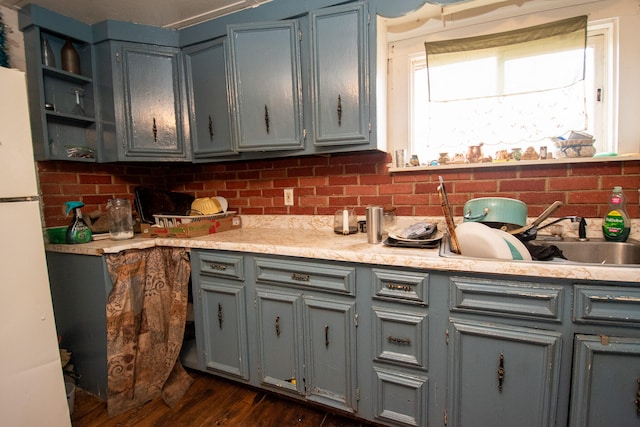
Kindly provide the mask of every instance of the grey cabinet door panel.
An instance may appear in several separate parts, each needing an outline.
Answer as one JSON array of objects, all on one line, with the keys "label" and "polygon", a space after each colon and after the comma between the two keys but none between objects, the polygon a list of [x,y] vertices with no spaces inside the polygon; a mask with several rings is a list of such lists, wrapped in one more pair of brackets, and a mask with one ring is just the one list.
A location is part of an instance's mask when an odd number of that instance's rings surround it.
[{"label": "grey cabinet door panel", "polygon": [[305,352],[307,360],[306,394],[309,400],[328,405],[347,411],[352,412],[356,409],[355,391],[356,387],[356,361],[355,301],[335,298],[327,299],[320,297],[304,297],[304,304]]},{"label": "grey cabinet door panel", "polygon": [[369,139],[368,49],[367,14],[366,4],[361,2],[353,4],[316,11],[310,13],[311,25],[312,99],[315,145],[367,144]]},{"label": "grey cabinet door panel", "polygon": [[297,292],[283,292],[268,290],[257,290],[258,346],[259,355],[258,357],[260,382],[266,385],[301,393],[303,392],[304,380],[302,342],[298,339],[301,335],[302,295]]},{"label": "grey cabinet door panel", "polygon": [[247,339],[246,310],[246,294],[244,286],[232,285],[217,282],[207,278],[201,278],[199,285],[199,298],[201,298],[203,324],[204,350],[205,366],[209,369],[246,380],[249,379]]},{"label": "grey cabinet door panel", "polygon": [[636,426],[640,421],[640,338],[624,338],[581,335],[575,337],[574,354],[574,372],[571,401],[570,426],[575,427],[619,426]]},{"label": "grey cabinet door panel", "polygon": [[195,159],[234,155],[237,154],[231,135],[231,120],[228,105],[228,96],[226,74],[226,38],[185,49],[185,69],[190,116],[190,128],[192,137],[193,155]]},{"label": "grey cabinet door panel", "polygon": [[232,112],[239,151],[260,151],[298,149],[303,149],[302,103],[300,59],[300,51],[298,35],[298,25],[296,21],[279,21],[281,22],[231,26],[229,30],[232,101]]},{"label": "grey cabinet door panel", "polygon": [[178,50],[171,48],[158,48],[153,51],[125,45],[122,50],[122,56],[124,75],[125,112],[127,128],[127,155],[148,155],[183,154],[183,149],[179,133],[181,122],[178,115],[180,94],[178,75]]},{"label": "grey cabinet door panel", "polygon": [[530,426],[541,427],[555,425],[556,410],[558,399],[561,346],[561,333],[492,323],[472,322],[452,320],[450,325],[451,341],[449,345],[449,418],[452,426]]}]

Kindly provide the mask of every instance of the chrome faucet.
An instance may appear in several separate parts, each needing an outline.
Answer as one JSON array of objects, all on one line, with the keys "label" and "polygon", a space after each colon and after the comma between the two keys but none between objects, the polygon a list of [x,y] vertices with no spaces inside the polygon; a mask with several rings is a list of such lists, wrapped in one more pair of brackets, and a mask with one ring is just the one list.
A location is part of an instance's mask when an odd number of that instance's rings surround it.
[{"label": "chrome faucet", "polygon": [[586,233],[586,221],[583,217],[577,216],[566,216],[557,219],[551,222],[537,228],[538,232],[539,231],[557,223],[564,220],[569,220],[573,223],[579,222],[578,231],[578,241],[587,241],[588,239]]}]

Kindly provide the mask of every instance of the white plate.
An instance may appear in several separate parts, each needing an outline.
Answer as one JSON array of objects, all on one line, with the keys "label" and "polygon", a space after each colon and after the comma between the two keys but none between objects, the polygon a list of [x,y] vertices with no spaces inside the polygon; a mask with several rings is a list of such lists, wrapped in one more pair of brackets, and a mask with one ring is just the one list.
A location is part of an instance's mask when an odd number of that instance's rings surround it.
[{"label": "white plate", "polygon": [[228,207],[228,202],[224,197],[220,196],[216,196],[215,198],[217,199],[221,206],[222,210],[223,214],[224,213],[227,211]]},{"label": "white plate", "polygon": [[530,253],[526,247],[521,241],[511,234],[503,231],[499,229],[492,228],[493,231],[506,241],[510,248],[514,260],[532,260]]},{"label": "white plate", "polygon": [[404,242],[425,243],[435,242],[441,240],[443,236],[443,232],[438,231],[433,235],[434,236],[427,239],[410,239],[398,236],[397,234],[390,232],[388,235],[389,237],[398,241]]},{"label": "white plate", "polygon": [[455,231],[459,246],[461,255],[471,257],[482,258],[513,259],[512,252],[506,240],[492,230],[495,230],[483,224],[475,222],[464,222],[456,227]]}]

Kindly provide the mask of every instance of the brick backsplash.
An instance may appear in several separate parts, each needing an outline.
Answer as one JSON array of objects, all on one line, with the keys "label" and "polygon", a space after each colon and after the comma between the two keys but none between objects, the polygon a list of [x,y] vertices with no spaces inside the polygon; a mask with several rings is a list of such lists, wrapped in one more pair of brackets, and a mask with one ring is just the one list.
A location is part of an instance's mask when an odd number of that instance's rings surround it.
[{"label": "brick backsplash", "polygon": [[[164,164],[150,163],[102,164],[55,161],[38,162],[38,171],[44,208],[46,226],[66,225],[69,220],[63,213],[64,201],[79,200],[85,203],[85,212],[104,211],[108,200],[115,197],[133,198],[134,187],[141,186],[183,192],[199,197],[219,195],[227,198],[231,209],[247,215],[273,214],[280,215],[332,215],[338,208],[355,207],[357,215],[363,215],[367,205],[395,205],[400,216],[442,216],[442,211],[436,190],[439,175],[445,180],[455,215],[462,215],[464,203],[469,199],[481,197],[513,197],[527,203],[530,216],[535,217],[557,199],[565,204],[554,216],[577,215],[592,218],[604,216],[607,197],[614,185],[622,185],[628,200],[628,211],[632,218],[639,218],[640,160],[580,163],[576,164],[542,164],[538,166],[514,166],[491,168],[438,169],[389,174],[390,155],[382,152],[360,152],[348,154],[317,157],[304,157],[218,164]],[[295,206],[284,206],[283,188],[294,188]]]}]

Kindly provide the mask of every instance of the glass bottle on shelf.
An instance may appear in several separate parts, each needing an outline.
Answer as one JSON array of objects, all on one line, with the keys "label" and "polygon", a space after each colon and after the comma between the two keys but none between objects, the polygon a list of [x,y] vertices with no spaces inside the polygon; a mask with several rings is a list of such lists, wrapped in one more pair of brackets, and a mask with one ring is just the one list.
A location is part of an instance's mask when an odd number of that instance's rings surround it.
[{"label": "glass bottle on shelf", "polygon": [[61,50],[61,66],[63,70],[76,74],[80,74],[80,65],[79,54],[73,45],[73,44],[69,38],[67,38],[66,41]]},{"label": "glass bottle on shelf", "polygon": [[55,57],[52,49],[47,39],[42,36],[41,42],[41,46],[42,64],[45,66],[56,67]]}]

